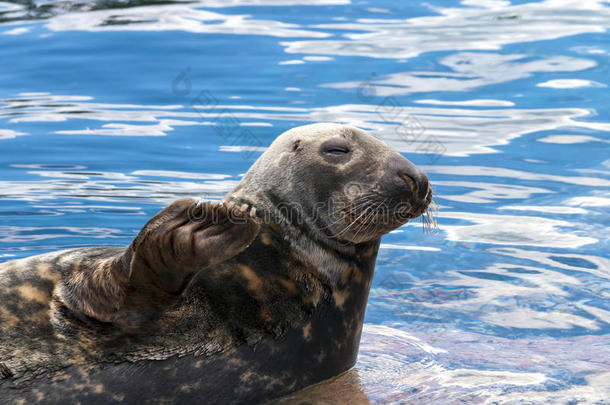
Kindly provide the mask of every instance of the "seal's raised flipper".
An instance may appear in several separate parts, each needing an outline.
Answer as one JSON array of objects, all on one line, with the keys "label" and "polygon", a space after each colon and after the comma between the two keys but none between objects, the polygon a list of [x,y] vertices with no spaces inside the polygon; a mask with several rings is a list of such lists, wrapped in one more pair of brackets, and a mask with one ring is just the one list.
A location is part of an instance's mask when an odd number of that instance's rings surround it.
[{"label": "seal's raised flipper", "polygon": [[200,202],[190,199],[181,199],[171,204],[150,220],[142,229],[127,250],[115,256],[104,255],[93,257],[85,255],[72,266],[71,273],[64,276],[54,292],[54,311],[56,315],[66,314],[65,309],[69,309],[70,317],[77,319],[85,315],[100,321],[114,323],[118,326],[136,327],[156,309],[166,304],[181,294],[195,274],[202,270],[231,258],[243,250],[255,239],[260,227],[252,209],[245,205],[239,209],[222,202]]},{"label": "seal's raised flipper", "polygon": [[193,200],[183,199],[173,203],[149,221],[130,246],[131,255],[129,279],[137,287],[163,291],[170,294],[180,293],[195,273],[204,268],[217,264],[234,256],[243,250],[253,241],[259,230],[259,224],[245,206],[243,211],[236,208],[231,209],[226,203],[214,202],[197,203]]}]

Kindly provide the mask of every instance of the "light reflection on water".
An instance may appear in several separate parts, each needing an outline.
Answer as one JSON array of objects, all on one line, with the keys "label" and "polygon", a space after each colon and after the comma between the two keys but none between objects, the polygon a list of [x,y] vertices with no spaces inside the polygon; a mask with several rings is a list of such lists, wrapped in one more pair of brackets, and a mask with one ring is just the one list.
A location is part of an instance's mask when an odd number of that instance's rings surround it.
[{"label": "light reflection on water", "polygon": [[[306,401],[317,404],[333,404],[340,398],[350,398],[345,403],[365,404],[371,401],[376,403],[477,404],[510,403],[567,403],[566,399],[577,398],[585,403],[605,403],[610,393],[606,381],[610,376],[607,366],[597,363],[597,355],[608,357],[610,351],[602,336],[588,336],[568,338],[559,341],[542,337],[514,340],[488,335],[483,340],[480,334],[438,330],[422,333],[370,324],[365,326],[359,362],[356,368],[334,380],[311,388],[278,402],[282,404],[300,403]],[[564,373],[566,369],[579,370],[585,377],[572,378]],[[591,348],[595,349],[596,355],[590,355]]]},{"label": "light reflection on water", "polygon": [[359,126],[384,139],[428,172],[440,206],[438,234],[422,234],[420,222],[413,222],[384,237],[369,301],[359,360],[355,370],[285,400],[321,403],[428,403],[606,403],[610,395],[610,230],[610,117],[608,93],[610,6],[598,0],[523,2],[468,0],[440,6],[414,3],[276,0],[236,0],[229,3],[216,1],[143,3],[65,2],[0,3],[0,61],[0,95],[0,261],[73,246],[126,245],[150,216],[164,204],[181,197],[219,198],[233,187],[254,160],[277,135],[292,126],[330,120]]},{"label": "light reflection on water", "polygon": [[[311,122],[329,121],[348,123],[370,130],[401,152],[410,153],[420,153],[426,145],[426,141],[432,137],[443,146],[443,154],[450,156],[465,156],[478,153],[489,153],[497,151],[490,146],[505,145],[514,138],[535,132],[552,131],[567,127],[579,131],[610,131],[610,122],[586,121],[592,112],[581,108],[533,109],[429,108],[423,107],[391,106],[391,112],[386,113],[377,105],[361,104],[306,108],[294,108],[242,105],[203,105],[193,104],[190,109],[175,105],[161,106],[116,105],[91,102],[90,97],[40,94],[34,96],[22,94],[8,99],[0,100],[0,118],[4,118],[10,124],[60,122],[72,119],[80,128],[54,131],[55,134],[68,135],[143,136],[164,136],[182,126],[218,126],[217,116],[225,114],[239,121],[239,126],[273,127],[273,121],[288,121]],[[400,131],[401,120],[415,116],[425,131],[426,137],[410,139],[409,135]],[[0,133],[0,138],[11,138],[28,133],[6,130],[5,134]],[[604,185],[610,184],[610,180],[597,180]],[[88,123],[92,126],[78,125],[79,121]]]}]

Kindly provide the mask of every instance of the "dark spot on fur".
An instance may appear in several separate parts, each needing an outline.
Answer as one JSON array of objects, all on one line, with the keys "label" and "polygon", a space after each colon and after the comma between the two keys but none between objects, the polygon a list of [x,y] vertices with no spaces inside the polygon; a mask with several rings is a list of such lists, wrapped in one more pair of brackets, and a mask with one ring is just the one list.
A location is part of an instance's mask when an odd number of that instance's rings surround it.
[{"label": "dark spot on fur", "polygon": [[11,371],[4,363],[0,362],[0,379],[7,379],[13,377],[13,373]]}]

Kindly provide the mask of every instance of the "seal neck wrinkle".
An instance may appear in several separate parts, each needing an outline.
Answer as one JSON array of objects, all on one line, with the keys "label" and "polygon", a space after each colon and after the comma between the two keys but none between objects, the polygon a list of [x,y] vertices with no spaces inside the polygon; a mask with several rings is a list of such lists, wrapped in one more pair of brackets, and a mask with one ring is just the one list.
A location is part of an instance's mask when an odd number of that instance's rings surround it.
[{"label": "seal neck wrinkle", "polygon": [[315,222],[300,206],[292,205],[282,202],[271,193],[267,192],[263,195],[258,195],[254,198],[248,198],[241,196],[237,193],[228,195],[225,199],[237,206],[247,205],[256,208],[256,214],[264,228],[274,229],[296,254],[296,256],[308,266],[314,268],[320,281],[332,288],[336,287],[341,278],[354,266],[362,266],[365,261],[370,269],[366,277],[371,279],[380,239],[358,244],[351,243],[334,239],[317,229]]}]

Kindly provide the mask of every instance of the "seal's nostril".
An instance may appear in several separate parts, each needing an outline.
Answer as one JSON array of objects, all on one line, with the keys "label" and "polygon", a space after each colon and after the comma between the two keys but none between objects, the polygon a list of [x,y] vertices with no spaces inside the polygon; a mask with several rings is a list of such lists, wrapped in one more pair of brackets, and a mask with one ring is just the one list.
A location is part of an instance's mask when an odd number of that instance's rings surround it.
[{"label": "seal's nostril", "polygon": [[[400,183],[404,183],[408,188],[410,193],[409,199],[421,200],[425,198],[429,186],[426,174],[409,161],[399,154],[396,153],[390,156],[386,164],[388,173],[394,173],[399,177],[401,181],[396,178],[392,178],[391,183],[394,187]],[[400,189],[404,191],[404,187],[400,184]]]},{"label": "seal's nostril", "polygon": [[405,173],[399,172],[399,174],[398,174],[407,185],[412,191],[413,193],[417,194],[418,192],[418,185],[416,181],[410,176]]},{"label": "seal's nostril", "polygon": [[418,183],[419,187],[419,197],[425,200],[430,192],[431,192],[429,181],[427,176],[424,172],[420,172],[419,181]]},{"label": "seal's nostril", "polygon": [[414,173],[406,173],[401,170],[398,174],[401,179],[405,182],[414,195],[421,199],[425,200],[429,191],[429,184],[428,179],[425,173],[418,171]]}]

